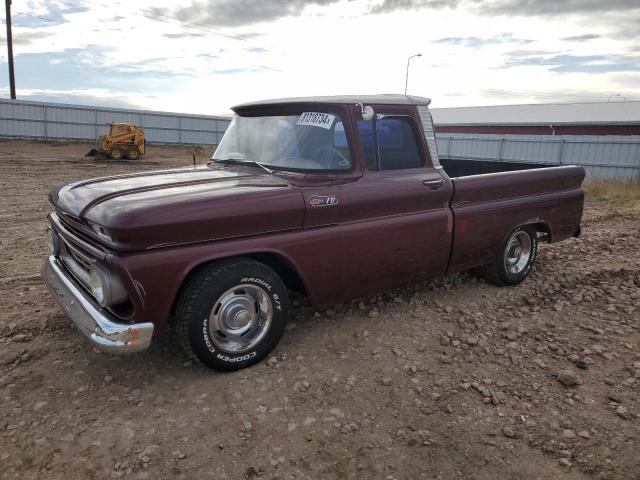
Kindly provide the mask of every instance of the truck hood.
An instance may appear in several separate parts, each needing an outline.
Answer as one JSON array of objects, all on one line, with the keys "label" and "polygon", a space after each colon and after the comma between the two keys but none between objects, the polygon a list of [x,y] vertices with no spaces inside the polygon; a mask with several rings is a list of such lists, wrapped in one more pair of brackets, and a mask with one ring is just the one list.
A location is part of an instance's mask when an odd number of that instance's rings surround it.
[{"label": "truck hood", "polygon": [[304,214],[304,200],[299,190],[278,177],[243,169],[220,169],[200,167],[196,169],[178,169],[148,172],[86,180],[65,185],[53,191],[49,197],[56,209],[85,223],[103,227],[106,237],[87,228],[87,233],[119,250],[135,250],[228,238],[301,228]]}]

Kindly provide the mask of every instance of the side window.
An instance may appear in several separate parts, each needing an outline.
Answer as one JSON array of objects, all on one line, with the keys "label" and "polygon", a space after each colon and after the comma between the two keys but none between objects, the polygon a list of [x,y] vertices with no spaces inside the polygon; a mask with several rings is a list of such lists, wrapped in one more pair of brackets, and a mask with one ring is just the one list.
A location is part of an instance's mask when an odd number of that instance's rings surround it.
[{"label": "side window", "polygon": [[424,165],[413,128],[410,119],[401,117],[388,117],[374,121],[357,121],[358,131],[365,156],[366,165],[369,170],[386,170],[420,168]]},{"label": "side window", "polygon": [[381,170],[389,170],[419,168],[423,166],[423,161],[420,154],[414,131],[409,119],[405,118],[383,118],[376,121],[376,129]]}]

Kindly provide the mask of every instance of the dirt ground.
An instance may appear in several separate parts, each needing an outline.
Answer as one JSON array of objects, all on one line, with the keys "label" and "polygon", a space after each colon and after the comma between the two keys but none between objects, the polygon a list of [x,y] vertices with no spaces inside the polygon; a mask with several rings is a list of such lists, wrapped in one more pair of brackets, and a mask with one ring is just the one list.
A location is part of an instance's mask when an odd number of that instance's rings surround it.
[{"label": "dirt ground", "polygon": [[588,196],[581,238],[541,247],[536,269],[524,283],[514,288],[495,288],[469,274],[409,287],[319,312],[298,301],[281,345],[269,360],[237,373],[214,373],[188,362],[170,333],[138,356],[116,357],[93,350],[48,295],[38,275],[45,255],[47,193],[54,185],[80,178],[191,164],[189,149],[152,147],[141,162],[94,160],[82,156],[91,145],[0,142],[0,249],[0,478],[5,479],[250,479],[260,477],[270,479],[640,479],[640,221],[637,214],[595,197]]}]

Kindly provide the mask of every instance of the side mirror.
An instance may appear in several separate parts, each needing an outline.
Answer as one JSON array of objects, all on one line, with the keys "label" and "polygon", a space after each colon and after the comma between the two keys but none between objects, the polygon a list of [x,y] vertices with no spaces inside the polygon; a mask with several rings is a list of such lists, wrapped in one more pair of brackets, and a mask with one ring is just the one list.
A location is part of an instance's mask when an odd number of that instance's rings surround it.
[{"label": "side mirror", "polygon": [[366,121],[369,121],[373,119],[375,115],[374,109],[370,106],[363,106],[362,104],[358,104],[356,105],[360,107],[362,119]]}]

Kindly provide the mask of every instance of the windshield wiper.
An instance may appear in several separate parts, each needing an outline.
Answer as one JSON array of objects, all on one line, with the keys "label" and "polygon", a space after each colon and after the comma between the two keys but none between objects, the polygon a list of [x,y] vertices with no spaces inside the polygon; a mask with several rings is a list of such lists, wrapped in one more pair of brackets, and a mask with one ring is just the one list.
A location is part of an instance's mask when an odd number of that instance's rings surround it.
[{"label": "windshield wiper", "polygon": [[226,162],[230,163],[239,164],[248,164],[255,165],[263,169],[270,174],[273,174],[273,170],[269,169],[268,167],[261,163],[253,160],[246,160],[242,158],[227,158],[225,159],[213,159],[212,162],[226,163]]}]

